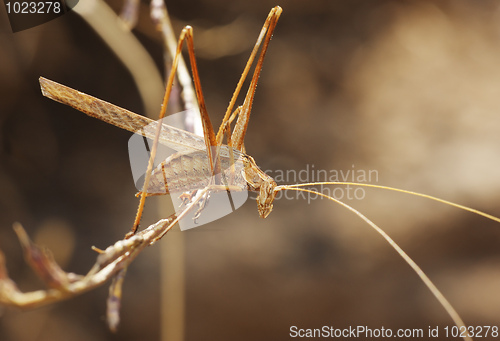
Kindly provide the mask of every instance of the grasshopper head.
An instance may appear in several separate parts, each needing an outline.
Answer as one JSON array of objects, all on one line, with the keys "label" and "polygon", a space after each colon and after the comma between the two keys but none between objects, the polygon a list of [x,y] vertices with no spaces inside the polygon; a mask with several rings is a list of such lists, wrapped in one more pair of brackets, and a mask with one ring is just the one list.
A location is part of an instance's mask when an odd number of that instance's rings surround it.
[{"label": "grasshopper head", "polygon": [[257,204],[260,217],[265,218],[270,214],[273,208],[273,203],[276,193],[275,189],[277,185],[273,178],[268,175],[261,170],[250,156],[246,155],[247,158],[245,168],[243,172],[244,177],[250,189],[260,192],[257,198]]},{"label": "grasshopper head", "polygon": [[272,178],[268,176],[268,180],[267,178],[266,181],[262,181],[260,185],[260,190],[259,194],[257,198],[257,203],[259,214],[261,218],[266,218],[271,212],[273,208],[273,202],[275,197],[275,193],[276,182]]}]

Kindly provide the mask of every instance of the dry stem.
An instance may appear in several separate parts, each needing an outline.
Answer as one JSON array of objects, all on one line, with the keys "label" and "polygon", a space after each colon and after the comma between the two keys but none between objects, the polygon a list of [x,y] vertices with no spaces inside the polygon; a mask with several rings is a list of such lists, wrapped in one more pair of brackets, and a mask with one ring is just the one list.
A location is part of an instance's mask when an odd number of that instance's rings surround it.
[{"label": "dry stem", "polygon": [[27,262],[47,286],[48,289],[29,292],[21,292],[7,273],[4,254],[0,251],[0,304],[28,309],[42,306],[70,298],[100,286],[112,278],[120,271],[125,269],[137,256],[144,248],[153,244],[173,227],[177,217],[173,215],[166,219],[163,219],[145,229],[128,239],[120,240],[107,248],[99,254],[94,265],[85,276],[64,272],[54,260],[48,250],[43,250],[31,241],[21,224],[15,222],[14,229],[19,239],[24,252],[24,256]]}]

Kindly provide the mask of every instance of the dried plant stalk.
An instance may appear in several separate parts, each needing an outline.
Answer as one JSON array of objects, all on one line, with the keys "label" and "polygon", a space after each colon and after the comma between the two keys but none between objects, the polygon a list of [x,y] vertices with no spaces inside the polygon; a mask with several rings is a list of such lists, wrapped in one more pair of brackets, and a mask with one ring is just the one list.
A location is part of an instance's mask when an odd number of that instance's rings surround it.
[{"label": "dried plant stalk", "polygon": [[95,288],[103,284],[125,269],[138,255],[145,248],[153,244],[169,231],[178,220],[174,214],[167,219],[163,219],[145,229],[128,239],[120,240],[105,249],[98,255],[95,263],[89,272],[84,276],[66,272],[62,270],[52,257],[49,251],[43,250],[32,242],[22,226],[18,223],[14,224],[14,229],[18,237],[24,252],[24,256],[27,262],[34,270],[49,289],[29,292],[21,292],[7,273],[4,255],[0,252],[0,304],[22,308],[33,308],[43,306],[70,298]]}]

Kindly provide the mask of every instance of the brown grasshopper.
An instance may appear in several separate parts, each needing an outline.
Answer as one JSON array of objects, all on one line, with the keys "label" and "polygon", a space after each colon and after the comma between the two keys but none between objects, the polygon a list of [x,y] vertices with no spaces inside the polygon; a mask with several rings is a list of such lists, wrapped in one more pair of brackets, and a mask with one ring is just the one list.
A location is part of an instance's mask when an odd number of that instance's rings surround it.
[{"label": "brown grasshopper", "polygon": [[[201,114],[204,134],[203,138],[183,130],[159,123],[129,111],[44,78],[39,78],[43,95],[57,101],[71,106],[91,116],[133,132],[142,131],[143,135],[154,140],[142,190],[139,194],[141,198],[136,218],[130,236],[137,230],[146,198],[162,189],[164,194],[176,191],[191,192],[185,196],[186,208],[171,222],[172,226],[181,219],[190,210],[198,206],[195,217],[200,215],[210,192],[235,190],[240,191],[248,190],[258,192],[257,203],[259,215],[263,218],[267,217],[273,209],[273,202],[277,192],[284,190],[292,190],[314,193],[333,201],[352,211],[383,236],[414,270],[450,315],[457,326],[466,326],[455,310],[413,260],[381,229],[370,220],[350,206],[330,196],[312,190],[301,188],[314,184],[279,185],[258,167],[253,158],[245,152],[244,139],[247,128],[257,83],[268,46],[282,9],[278,6],[271,10],[265,22],[252,52],[231,99],[217,134],[214,131],[206,109],[195,58],[192,29],[189,25],[182,31],[166,88],[160,119],[164,118],[183,44],[187,43],[193,77]],[[313,185],[340,185],[345,184],[386,189],[424,197],[484,216],[500,223],[500,219],[476,210],[427,195],[378,185],[341,182],[326,182]],[[262,47],[246,96],[242,105],[233,110],[238,95],[261,45]],[[153,170],[153,162],[159,142],[177,151]],[[231,134],[231,123],[237,118],[235,126]],[[228,144],[222,144],[224,135]],[[148,125],[154,129],[141,129]],[[198,181],[201,173],[203,180]]]},{"label": "brown grasshopper", "polygon": [[[40,82],[43,95],[56,101],[72,106],[88,115],[133,132],[142,131],[143,136],[154,139],[150,160],[144,182],[144,187],[140,193],[141,199],[136,219],[132,231],[132,235],[137,230],[143,210],[145,198],[166,186],[162,193],[167,194],[173,190],[180,191],[190,191],[200,189],[200,184],[204,187],[203,196],[210,191],[247,190],[258,192],[257,202],[259,214],[263,218],[267,217],[272,210],[277,186],[276,182],[259,168],[252,157],[245,154],[244,141],[255,91],[265,55],[275,27],[282,10],[278,5],[271,10],[263,27],[228,107],[222,123],[216,136],[207,112],[198,74],[194,52],[192,28],[188,26],[182,30],[165,93],[160,119],[164,118],[183,42],[187,42],[195,87],[199,103],[203,126],[204,138],[180,129],[163,124],[156,124],[153,120],[41,77]],[[241,88],[261,44],[262,48],[244,103],[233,112],[233,108]],[[153,172],[152,166],[159,141],[178,152],[161,163]],[[200,213],[206,199],[199,195],[194,203],[200,202],[200,208],[196,214],[196,218]],[[238,116],[232,135],[230,135],[230,123]],[[220,183],[219,177],[232,180],[224,185]],[[227,145],[221,145],[225,132],[227,136]],[[208,183],[213,175],[218,183]],[[205,181],[199,183],[200,172]],[[141,130],[146,126],[157,128]],[[234,172],[235,169],[243,169],[238,173]]]}]

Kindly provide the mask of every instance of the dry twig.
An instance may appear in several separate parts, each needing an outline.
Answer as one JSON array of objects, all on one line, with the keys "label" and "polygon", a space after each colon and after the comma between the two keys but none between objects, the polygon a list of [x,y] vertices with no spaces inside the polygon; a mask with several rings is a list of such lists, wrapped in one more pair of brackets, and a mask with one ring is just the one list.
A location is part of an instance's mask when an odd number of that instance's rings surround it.
[{"label": "dry twig", "polygon": [[[175,224],[177,220],[175,214],[166,219],[163,219],[145,229],[128,239],[120,240],[102,251],[98,255],[95,263],[88,273],[84,276],[66,272],[62,270],[52,257],[50,251],[42,249],[31,241],[24,229],[19,223],[14,224],[14,229],[19,239],[27,262],[46,285],[48,289],[29,292],[20,291],[13,280],[9,277],[6,267],[5,258],[0,251],[0,304],[22,308],[35,308],[70,298],[100,286],[118,274],[118,282],[123,275],[122,271],[131,263],[144,248],[153,244],[169,231]],[[115,282],[111,289],[110,300],[117,296]]]}]

